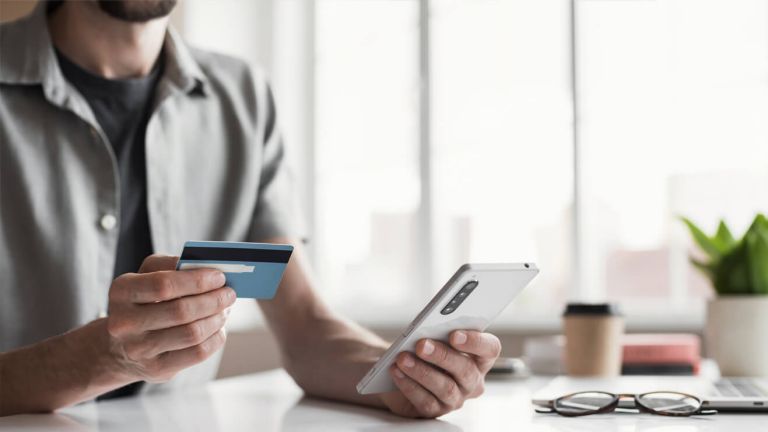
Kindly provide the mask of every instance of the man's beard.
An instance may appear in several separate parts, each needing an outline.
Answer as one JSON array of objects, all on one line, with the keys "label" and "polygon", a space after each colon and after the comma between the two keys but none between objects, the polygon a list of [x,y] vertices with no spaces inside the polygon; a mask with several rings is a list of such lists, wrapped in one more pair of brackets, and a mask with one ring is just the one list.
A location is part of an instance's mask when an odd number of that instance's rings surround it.
[{"label": "man's beard", "polygon": [[97,0],[102,11],[113,17],[124,21],[135,22],[144,22],[167,16],[172,11],[178,0]]}]

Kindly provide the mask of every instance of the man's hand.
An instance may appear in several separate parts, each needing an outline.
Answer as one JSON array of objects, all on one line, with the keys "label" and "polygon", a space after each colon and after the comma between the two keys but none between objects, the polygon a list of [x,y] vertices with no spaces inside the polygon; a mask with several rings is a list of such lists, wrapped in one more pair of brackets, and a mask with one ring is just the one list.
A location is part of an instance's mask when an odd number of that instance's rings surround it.
[{"label": "man's hand", "polygon": [[[430,340],[421,340],[416,346],[416,354],[400,352],[395,366],[389,371],[400,391],[377,395],[360,395],[354,387],[390,345],[378,336],[360,326],[334,315],[317,295],[307,274],[301,249],[297,246],[288,264],[275,299],[259,304],[280,345],[286,370],[308,395],[386,408],[398,415],[412,417],[436,417],[458,408],[468,399],[479,396],[484,391],[484,377],[501,351],[501,344],[498,338],[491,334],[472,331],[457,331],[452,333],[447,344]],[[300,244],[288,238],[265,239],[271,243]]]},{"label": "man's hand", "polygon": [[434,418],[460,408],[466,400],[480,396],[484,390],[484,378],[501,352],[501,344],[498,338],[492,334],[473,331],[454,331],[449,338],[450,345],[435,340],[423,339],[416,344],[416,354],[405,352],[399,354],[395,363],[390,369],[390,375],[400,391],[383,394],[381,398],[385,405],[396,414],[409,417]]},{"label": "man's hand", "polygon": [[114,280],[109,293],[109,317],[97,319],[83,326],[28,346],[0,354],[0,416],[20,413],[47,412],[97,396],[126,384],[140,380],[157,382],[171,379],[178,371],[203,361],[225,343],[224,324],[228,308],[235,302],[235,291],[224,286],[225,279],[220,271],[209,269],[174,271],[178,257],[152,256],[145,260],[138,274],[125,274]]},{"label": "man's hand", "polygon": [[181,370],[205,360],[224,345],[226,337],[224,329],[229,307],[236,301],[236,295],[233,289],[224,286],[226,277],[219,270],[205,269],[174,271],[178,257],[153,255],[145,259],[138,273],[125,274],[114,280],[109,292],[109,314],[107,326],[110,337],[110,350],[118,362],[120,371],[132,379],[154,382],[167,381]]}]

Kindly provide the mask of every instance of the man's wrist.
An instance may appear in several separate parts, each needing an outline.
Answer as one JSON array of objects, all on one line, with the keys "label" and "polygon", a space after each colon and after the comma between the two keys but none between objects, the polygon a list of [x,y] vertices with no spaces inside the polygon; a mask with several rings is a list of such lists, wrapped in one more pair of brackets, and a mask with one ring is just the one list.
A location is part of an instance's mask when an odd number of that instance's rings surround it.
[{"label": "man's wrist", "polygon": [[110,348],[110,336],[106,329],[106,319],[99,319],[61,335],[55,336],[35,344],[4,353],[0,359],[2,385],[0,390],[0,416],[20,413],[39,412],[46,412],[96,397],[101,394],[137,380],[141,377],[132,376],[118,361]]},{"label": "man's wrist", "polygon": [[88,338],[96,342],[93,346],[94,350],[91,354],[97,359],[93,374],[94,383],[102,383],[111,387],[117,387],[131,383],[141,379],[130,371],[123,359],[123,355],[119,348],[113,341],[107,329],[107,318],[100,318],[88,324],[89,330],[94,331],[94,336]]},{"label": "man's wrist", "polygon": [[89,393],[95,390],[97,395],[136,381],[140,379],[131,374],[121,361],[112,344],[111,338],[107,330],[107,318],[100,318],[89,323],[82,327],[60,336],[66,345],[68,356],[73,362],[72,368],[80,371],[80,383],[87,388]]}]

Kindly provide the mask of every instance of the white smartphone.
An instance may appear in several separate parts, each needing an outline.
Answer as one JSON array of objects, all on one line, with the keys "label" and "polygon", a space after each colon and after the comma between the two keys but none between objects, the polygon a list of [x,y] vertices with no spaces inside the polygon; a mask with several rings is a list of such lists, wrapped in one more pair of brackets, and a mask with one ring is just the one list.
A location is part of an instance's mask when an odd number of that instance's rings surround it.
[{"label": "white smartphone", "polygon": [[447,341],[450,333],[455,330],[469,330],[484,331],[490,324],[539,272],[533,263],[521,263],[519,264],[464,264],[425,307],[357,385],[357,391],[361,394],[383,393],[396,390],[388,371],[398,353],[405,351],[413,352],[417,342],[424,338]]}]

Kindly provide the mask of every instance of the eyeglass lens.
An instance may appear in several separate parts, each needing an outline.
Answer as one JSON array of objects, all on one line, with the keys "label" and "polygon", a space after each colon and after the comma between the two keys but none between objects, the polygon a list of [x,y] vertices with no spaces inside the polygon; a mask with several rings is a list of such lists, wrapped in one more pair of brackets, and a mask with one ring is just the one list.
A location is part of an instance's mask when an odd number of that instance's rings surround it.
[{"label": "eyeglass lens", "polygon": [[658,412],[677,414],[690,414],[700,410],[701,404],[699,400],[691,396],[679,393],[669,392],[655,392],[642,395],[638,397],[638,402],[645,407],[651,410]]},{"label": "eyeglass lens", "polygon": [[584,414],[597,411],[609,405],[615,400],[615,396],[609,393],[597,392],[582,392],[560,398],[555,401],[554,409],[558,412],[565,414],[569,414],[573,415]]}]

